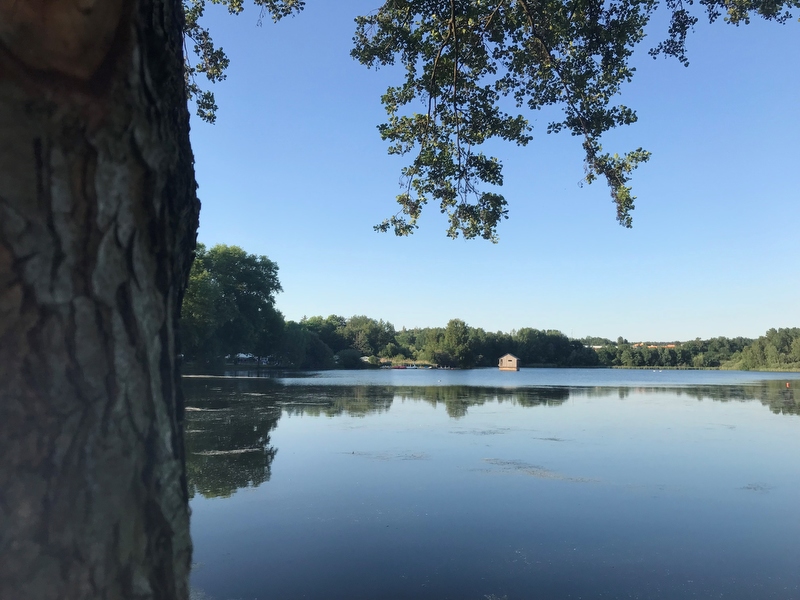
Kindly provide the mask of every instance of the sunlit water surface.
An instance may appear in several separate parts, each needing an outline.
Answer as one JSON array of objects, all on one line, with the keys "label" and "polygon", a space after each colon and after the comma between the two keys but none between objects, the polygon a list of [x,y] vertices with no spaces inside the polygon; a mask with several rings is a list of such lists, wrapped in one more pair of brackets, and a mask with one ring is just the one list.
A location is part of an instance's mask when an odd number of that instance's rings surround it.
[{"label": "sunlit water surface", "polygon": [[266,378],[187,378],[187,466],[192,494],[193,596],[206,599],[449,598],[457,599],[610,598],[800,598],[800,399],[798,375],[764,373],[544,369],[505,373],[494,370],[329,372]]}]

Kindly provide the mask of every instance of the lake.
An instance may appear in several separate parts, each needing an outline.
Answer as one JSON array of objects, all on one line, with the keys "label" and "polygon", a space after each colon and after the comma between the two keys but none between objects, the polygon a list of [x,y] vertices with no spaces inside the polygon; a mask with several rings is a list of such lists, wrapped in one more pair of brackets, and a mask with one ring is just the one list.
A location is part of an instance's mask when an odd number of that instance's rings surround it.
[{"label": "lake", "polygon": [[495,369],[451,371],[421,369],[272,374],[261,378],[185,377],[187,469],[191,496],[194,561],[191,578],[193,598],[207,600],[446,598],[484,600],[548,598],[800,598],[800,377],[796,374],[708,371],[669,371],[585,369],[530,369],[502,373]]}]

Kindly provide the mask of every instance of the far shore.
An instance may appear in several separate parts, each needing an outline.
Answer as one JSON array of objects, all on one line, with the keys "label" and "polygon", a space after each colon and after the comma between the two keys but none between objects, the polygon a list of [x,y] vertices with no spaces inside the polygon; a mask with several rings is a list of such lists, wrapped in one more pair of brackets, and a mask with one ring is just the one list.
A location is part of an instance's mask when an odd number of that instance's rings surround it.
[{"label": "far shore", "polygon": [[[661,366],[656,367],[650,366],[578,366],[574,367],[536,364],[538,365],[522,365],[522,369],[593,369],[645,370],[656,371],[718,371],[737,370],[718,367]],[[290,367],[262,366],[251,364],[226,364],[222,370],[226,372],[240,372],[245,371],[270,372],[300,372],[309,370]],[[223,375],[215,375],[191,365],[185,365],[185,370],[182,374],[183,377],[218,377]],[[800,373],[800,369],[788,369],[766,368],[746,370],[748,372]],[[373,370],[381,368],[372,366],[361,369],[310,369],[314,371],[359,370]],[[441,367],[433,366],[432,370],[470,370],[448,367]],[[481,369],[488,370],[494,369],[498,367],[472,367],[472,369]],[[234,377],[247,377],[240,375],[234,375]],[[427,370],[422,367],[418,370]]]}]

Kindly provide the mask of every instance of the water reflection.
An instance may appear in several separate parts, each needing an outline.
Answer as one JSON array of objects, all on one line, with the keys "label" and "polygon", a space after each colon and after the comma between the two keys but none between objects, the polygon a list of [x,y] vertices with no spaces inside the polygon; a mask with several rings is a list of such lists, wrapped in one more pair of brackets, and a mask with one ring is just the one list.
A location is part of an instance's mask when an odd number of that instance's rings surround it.
[{"label": "water reflection", "polygon": [[800,396],[798,392],[799,382],[790,383],[788,388],[786,382],[781,380],[769,380],[752,384],[728,385],[700,385],[676,387],[672,386],[606,387],[569,388],[569,395],[574,398],[585,397],[608,397],[616,394],[621,399],[625,399],[633,392],[639,394],[673,394],[679,396],[685,395],[700,401],[709,400],[721,402],[741,402],[758,401],[776,414],[795,415],[800,414]]},{"label": "water reflection", "polygon": [[796,386],[787,388],[784,381],[767,381],[747,385],[663,387],[536,387],[514,389],[470,386],[408,386],[284,385],[274,379],[198,377],[183,380],[187,401],[186,418],[186,449],[188,482],[191,495],[199,494],[207,498],[231,496],[237,489],[258,486],[270,479],[272,462],[278,451],[270,442],[270,433],[277,425],[282,414],[331,417],[340,415],[361,416],[388,412],[395,400],[424,402],[434,407],[442,405],[450,418],[459,419],[468,414],[469,408],[490,403],[508,403],[520,407],[558,406],[570,399],[614,397],[625,399],[632,393],[684,395],[699,401],[736,402],[758,401],[776,414],[800,415],[800,396]]},{"label": "water reflection", "polygon": [[282,410],[272,403],[256,401],[265,397],[261,394],[252,394],[246,385],[216,384],[208,380],[202,383],[187,381],[184,386],[187,398],[185,438],[186,450],[186,463],[190,498],[199,493],[205,497],[229,497],[239,488],[259,486],[270,479],[272,462],[278,450],[270,445],[270,433],[276,426]]},{"label": "water reflection", "polygon": [[443,403],[450,415],[457,418],[464,415],[467,408],[493,402],[507,402],[524,407],[557,406],[572,398],[596,398],[616,396],[623,400],[632,393],[685,395],[699,400],[728,401],[759,401],[776,414],[800,414],[800,382],[794,381],[790,388],[784,380],[768,380],[751,384],[725,385],[645,386],[606,386],[584,387],[550,386],[510,388],[458,385],[406,386],[346,385],[314,385],[311,378],[308,385],[283,385],[279,379],[198,377],[183,379],[188,407],[221,408],[245,407],[248,402],[256,402],[262,406],[269,404],[283,409],[289,414],[336,416],[341,414],[363,415],[388,411],[394,399],[420,401],[436,406]]},{"label": "water reflection", "polygon": [[[769,598],[800,597],[798,564],[800,529],[795,506],[800,493],[798,462],[784,458],[800,453],[798,382],[772,381],[726,385],[613,385],[500,387],[459,385],[355,385],[324,385],[318,380],[192,378],[186,380],[188,473],[191,486],[195,551],[192,585],[206,591],[208,598],[328,598],[333,590],[347,590],[348,598],[533,598],[684,597]],[[251,488],[247,494],[233,494],[238,488]]]},{"label": "water reflection", "polygon": [[399,400],[409,400],[422,401],[430,404],[435,407],[440,404],[444,405],[446,411],[449,416],[457,419],[465,416],[468,412],[468,408],[474,406],[481,406],[487,403],[508,403],[525,407],[530,407],[544,405],[559,405],[570,398],[570,388],[562,387],[543,387],[514,389],[462,386],[430,386],[424,387],[395,388],[394,395]]},{"label": "water reflection", "polygon": [[794,387],[786,387],[786,383],[779,380],[763,382],[759,385],[741,386],[697,386],[686,390],[686,394],[699,400],[710,399],[723,402],[734,401],[745,401],[757,400],[776,414],[796,415],[800,414],[800,395],[797,390],[798,386],[795,382]]}]

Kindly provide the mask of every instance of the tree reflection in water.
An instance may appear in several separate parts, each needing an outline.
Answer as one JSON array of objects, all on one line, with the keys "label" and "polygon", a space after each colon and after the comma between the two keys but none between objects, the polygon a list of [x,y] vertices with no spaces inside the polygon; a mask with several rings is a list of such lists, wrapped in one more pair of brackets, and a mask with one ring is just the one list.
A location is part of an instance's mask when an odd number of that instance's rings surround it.
[{"label": "tree reflection in water", "polygon": [[184,390],[187,400],[185,424],[186,468],[190,497],[199,494],[205,497],[229,497],[239,488],[256,487],[269,480],[272,462],[278,450],[270,445],[270,433],[276,426],[282,411],[265,393],[253,393],[245,380],[216,380],[204,379],[184,379]]},{"label": "tree reflection in water", "polygon": [[468,386],[416,386],[284,385],[272,378],[184,378],[186,402],[185,435],[188,484],[191,495],[200,494],[205,497],[229,497],[239,488],[256,487],[270,480],[271,466],[278,449],[270,444],[270,432],[275,429],[281,414],[317,416],[362,416],[389,411],[394,400],[427,402],[433,406],[443,405],[448,415],[456,419],[466,416],[470,407],[493,403],[508,403],[525,407],[558,406],[570,399],[617,396],[624,401],[633,389],[640,393],[685,395],[701,401],[758,401],[777,414],[800,415],[800,396],[797,382],[787,389],[785,381],[773,380],[752,384],[667,387],[556,387],[495,388]]},{"label": "tree reflection in water", "polygon": [[558,406],[570,398],[570,388],[564,387],[535,387],[515,389],[462,386],[428,386],[430,387],[395,388],[395,397],[400,400],[414,400],[427,402],[435,407],[439,404],[443,404],[448,415],[453,418],[460,418],[466,415],[470,406],[481,406],[487,403],[507,403],[527,407],[544,405],[551,406]]},{"label": "tree reflection in water", "polygon": [[796,379],[787,387],[787,381],[779,380],[767,380],[751,384],[721,385],[656,386],[650,387],[602,387],[570,388],[570,397],[577,398],[582,396],[591,397],[603,397],[618,393],[620,399],[625,399],[632,390],[641,393],[686,395],[699,401],[709,400],[721,402],[743,402],[758,401],[776,414],[800,415],[800,383]]}]

